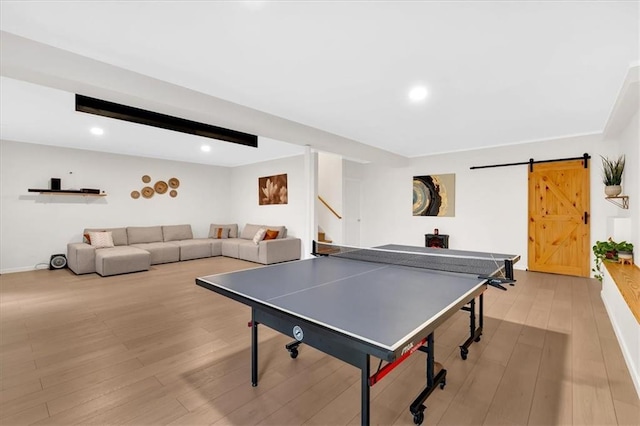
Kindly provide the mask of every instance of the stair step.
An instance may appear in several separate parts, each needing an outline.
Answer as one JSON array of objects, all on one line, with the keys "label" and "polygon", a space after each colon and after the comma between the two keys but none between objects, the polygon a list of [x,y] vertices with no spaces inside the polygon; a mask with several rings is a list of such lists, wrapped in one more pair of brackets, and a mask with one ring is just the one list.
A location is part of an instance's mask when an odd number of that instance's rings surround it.
[{"label": "stair step", "polygon": [[332,243],[332,240],[330,240],[326,239],[326,236],[325,232],[318,232],[318,242],[328,243]]}]

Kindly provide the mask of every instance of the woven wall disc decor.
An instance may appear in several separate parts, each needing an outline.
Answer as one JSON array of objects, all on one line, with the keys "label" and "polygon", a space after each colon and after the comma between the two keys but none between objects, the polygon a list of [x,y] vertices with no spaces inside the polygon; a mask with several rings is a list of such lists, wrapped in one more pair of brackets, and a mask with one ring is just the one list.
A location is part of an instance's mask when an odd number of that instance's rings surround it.
[{"label": "woven wall disc decor", "polygon": [[168,182],[169,186],[174,189],[178,188],[180,184],[180,182],[177,178],[173,177],[174,178],[170,178]]},{"label": "woven wall disc decor", "polygon": [[167,183],[163,181],[157,181],[154,186],[155,191],[159,194],[163,194],[167,192],[168,187]]},{"label": "woven wall disc decor", "polygon": [[151,177],[147,175],[143,175],[142,178],[142,182],[145,183],[149,183],[151,181]]},{"label": "woven wall disc decor", "polygon": [[175,190],[171,190],[169,195],[173,198],[175,198],[178,194],[179,193]]},{"label": "woven wall disc decor", "polygon": [[131,198],[136,199],[138,199],[140,196],[140,192],[135,190],[131,192]]},{"label": "woven wall disc decor", "polygon": [[145,186],[141,191],[143,197],[148,199],[149,198],[153,197],[154,193],[155,193],[154,189],[148,186]]}]

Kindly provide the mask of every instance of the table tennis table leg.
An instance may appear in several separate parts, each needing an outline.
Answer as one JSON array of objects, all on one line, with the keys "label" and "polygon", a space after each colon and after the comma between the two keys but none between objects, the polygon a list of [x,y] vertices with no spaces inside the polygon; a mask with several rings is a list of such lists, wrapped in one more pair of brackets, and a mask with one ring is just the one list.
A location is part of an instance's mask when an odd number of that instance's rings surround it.
[{"label": "table tennis table leg", "polygon": [[[426,368],[426,377],[427,381],[426,386],[410,406],[410,411],[413,416],[413,420],[416,425],[422,424],[426,407],[424,403],[430,395],[438,386],[443,390],[446,385],[446,377],[447,371],[439,364],[435,363],[435,356],[434,335],[433,332],[428,335],[426,345],[419,348],[419,350],[427,353]],[[436,373],[436,364],[440,370]]]},{"label": "table tennis table leg", "polygon": [[258,384],[258,323],[255,317],[255,309],[252,308],[251,336],[251,385],[255,388]]},{"label": "table tennis table leg", "polygon": [[370,423],[370,386],[369,382],[370,372],[370,354],[363,354],[363,358],[361,361],[361,423],[362,426],[368,426]]},{"label": "table tennis table leg", "polygon": [[[483,294],[480,294],[479,299],[479,324],[480,334],[482,334],[483,326],[483,316],[484,318],[483,309]],[[479,335],[475,341],[477,342],[481,340]]]},{"label": "table tennis table leg", "polygon": [[468,354],[468,349],[473,342],[480,342],[483,329],[483,294],[479,294],[479,313],[478,317],[479,323],[479,327],[476,327],[476,303],[475,298],[470,301],[468,306],[463,307],[462,309],[470,313],[470,324],[469,328],[470,332],[470,336],[460,347],[460,354],[462,359],[466,361]]}]

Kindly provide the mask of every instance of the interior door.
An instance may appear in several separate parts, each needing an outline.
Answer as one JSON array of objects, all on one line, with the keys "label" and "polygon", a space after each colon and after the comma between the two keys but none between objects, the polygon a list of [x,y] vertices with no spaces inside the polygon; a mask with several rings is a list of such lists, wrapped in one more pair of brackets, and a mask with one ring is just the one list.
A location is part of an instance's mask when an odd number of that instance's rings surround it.
[{"label": "interior door", "polygon": [[589,207],[590,189],[589,169],[585,159],[534,164],[529,173],[528,183],[529,199],[529,219],[528,268],[533,271],[546,272],[585,277],[590,276],[590,227],[589,223],[590,213]]}]

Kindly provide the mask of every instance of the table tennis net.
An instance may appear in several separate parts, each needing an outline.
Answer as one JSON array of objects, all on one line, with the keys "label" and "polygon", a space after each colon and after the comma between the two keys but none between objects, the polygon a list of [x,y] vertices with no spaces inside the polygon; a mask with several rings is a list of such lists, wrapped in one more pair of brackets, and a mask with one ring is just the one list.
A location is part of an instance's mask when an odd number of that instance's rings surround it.
[{"label": "table tennis net", "polygon": [[485,257],[476,256],[448,255],[444,249],[441,253],[433,253],[415,252],[374,248],[363,248],[337,245],[317,242],[314,254],[323,256],[336,257],[354,260],[412,267],[448,272],[471,274],[486,277],[495,276],[493,277],[504,276],[505,270],[505,258],[495,258],[489,254]]}]

